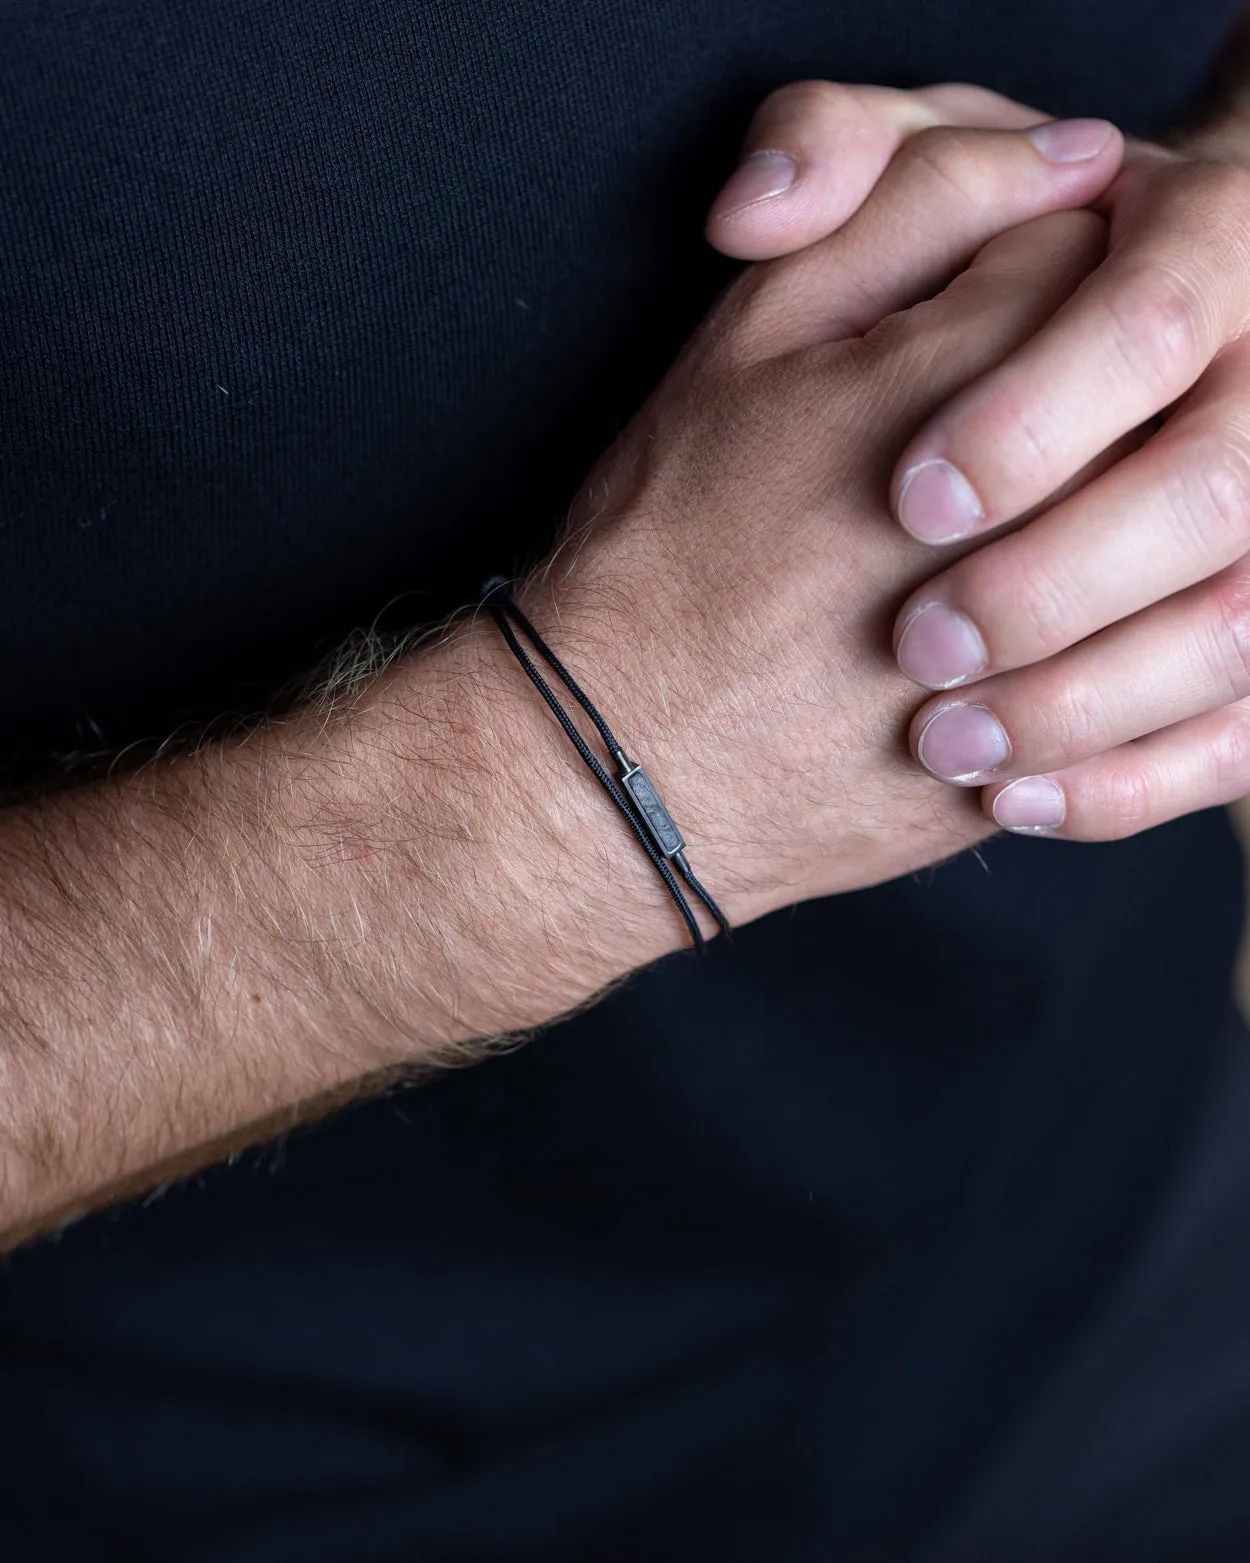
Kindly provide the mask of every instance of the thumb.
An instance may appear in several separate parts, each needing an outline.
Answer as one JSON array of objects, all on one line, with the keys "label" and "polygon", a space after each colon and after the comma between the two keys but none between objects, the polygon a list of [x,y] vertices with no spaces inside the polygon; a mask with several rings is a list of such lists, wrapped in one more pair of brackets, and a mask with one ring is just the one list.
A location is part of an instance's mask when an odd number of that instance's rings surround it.
[{"label": "thumb", "polygon": [[759,260],[787,255],[833,233],[862,205],[900,145],[916,132],[939,125],[992,129],[1023,129],[1047,117],[988,90],[961,84],[945,84],[912,91],[814,80],[786,85],[766,98],[750,122],[739,166],[712,203],[705,232],[711,245],[734,259]]}]

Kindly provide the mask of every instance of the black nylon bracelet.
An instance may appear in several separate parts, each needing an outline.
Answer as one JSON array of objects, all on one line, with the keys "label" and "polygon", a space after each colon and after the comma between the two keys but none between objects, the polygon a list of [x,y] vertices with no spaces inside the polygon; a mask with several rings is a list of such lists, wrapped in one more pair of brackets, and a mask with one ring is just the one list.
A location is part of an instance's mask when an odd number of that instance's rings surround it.
[{"label": "black nylon bracelet", "polygon": [[[492,576],[483,585],[483,604],[490,612],[505,641],[585,763],[628,824],[659,875],[685,923],[695,949],[702,953],[707,943],[673,868],[727,936],[732,929],[722,910],[693,873],[686,856],[684,840],[643,768],[629,759],[602,715],[510,595],[510,582],[503,576]],[[518,628],[593,723],[618,773],[614,779],[591,749],[551,687],[519,641],[514,625]]]}]

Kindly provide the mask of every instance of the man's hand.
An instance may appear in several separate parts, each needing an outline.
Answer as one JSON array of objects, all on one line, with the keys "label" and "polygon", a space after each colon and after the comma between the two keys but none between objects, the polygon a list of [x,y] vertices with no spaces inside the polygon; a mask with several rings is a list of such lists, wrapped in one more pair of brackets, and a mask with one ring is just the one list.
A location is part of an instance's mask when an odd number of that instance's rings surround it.
[{"label": "man's hand", "polygon": [[[588,483],[567,544],[528,597],[533,616],[567,653],[644,757],[692,844],[692,861],[737,922],[800,899],[865,886],[928,863],[979,837],[985,822],[909,768],[898,744],[915,699],[881,647],[894,605],[931,568],[932,552],[884,524],[885,481],[894,452],[931,410],[1031,337],[1101,257],[1105,225],[1091,214],[1070,212],[983,247],[1021,211],[1081,203],[1080,191],[1101,191],[1118,165],[1120,141],[1110,125],[1099,122],[1065,128],[1064,160],[1052,160],[1053,135],[935,130],[911,137],[854,216],[828,241],[746,273],[731,288],[663,385]],[[1039,286],[1022,291],[1016,280],[1035,257]]]},{"label": "man's hand", "polygon": [[[908,597],[893,628],[899,665],[915,681],[934,689],[974,688],[927,703],[911,723],[912,752],[933,774],[963,786],[983,786],[986,813],[1008,828],[1093,840],[1123,835],[1200,807],[1228,801],[1250,790],[1250,344],[1250,173],[1194,154],[1208,148],[1250,156],[1250,134],[1224,123],[1191,140],[1186,154],[1132,143],[1121,175],[1097,204],[1109,219],[1108,257],[1036,337],[960,390],[915,432],[895,465],[891,489],[896,518],[914,537],[938,545],[965,545],[1041,511],[1029,524],[970,553]],[[810,83],[783,90],[763,106],[751,130],[744,165],[713,208],[708,235],[729,254],[782,254],[838,229],[918,125],[1036,123],[1035,112],[972,87],[939,87],[912,94]],[[739,202],[762,166],[784,170],[783,151],[794,161],[796,178],[785,190]]]},{"label": "man's hand", "polygon": [[[6,814],[0,823],[0,1220],[12,1234],[86,1203],[170,1157],[370,1072],[471,1054],[490,1036],[543,1024],[682,942],[683,930],[643,855],[596,789],[489,623],[477,619],[398,663],[336,717],[307,713],[239,742]],[[866,885],[947,856],[989,830],[967,796],[940,787],[909,764],[898,742],[915,694],[880,648],[890,611],[932,568],[932,552],[890,525],[881,503],[891,455],[926,415],[1028,341],[1099,260],[1103,220],[1080,210],[1114,177],[1121,143],[1102,125],[1076,161],[1053,162],[1023,133],[934,131],[912,139],[855,218],[823,244],[743,276],[720,302],[662,386],[586,485],[569,540],[519,596],[653,777],[688,836],[693,864],[737,923],[801,898]],[[1027,258],[1035,285],[1016,285]]]}]

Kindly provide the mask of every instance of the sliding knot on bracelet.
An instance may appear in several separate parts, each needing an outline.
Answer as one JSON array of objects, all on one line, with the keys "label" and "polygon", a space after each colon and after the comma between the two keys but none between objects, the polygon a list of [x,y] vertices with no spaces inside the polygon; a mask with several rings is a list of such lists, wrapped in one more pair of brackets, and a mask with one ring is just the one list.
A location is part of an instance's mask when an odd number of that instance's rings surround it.
[{"label": "sliding knot on bracelet", "polygon": [[[684,839],[644,769],[627,755],[597,708],[512,598],[508,579],[496,574],[483,583],[483,601],[512,652],[588,768],[620,812],[656,870],[687,927],[694,949],[704,952],[706,940],[677,876],[704,907],[725,935],[732,931],[725,915],[694,874],[687,859]],[[516,634],[518,628],[594,725],[617,772],[614,778],[591,748]]]}]

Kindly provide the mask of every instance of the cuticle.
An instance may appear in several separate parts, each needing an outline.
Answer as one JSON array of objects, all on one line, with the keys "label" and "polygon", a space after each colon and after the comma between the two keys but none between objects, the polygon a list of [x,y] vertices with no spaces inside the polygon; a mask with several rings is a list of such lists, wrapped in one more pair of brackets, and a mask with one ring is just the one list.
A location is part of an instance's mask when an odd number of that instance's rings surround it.
[{"label": "cuticle", "polygon": [[897,658],[904,637],[911,626],[922,614],[930,608],[939,604],[940,599],[927,599],[913,606],[902,620],[897,629],[894,639],[894,654]]},{"label": "cuticle", "polygon": [[758,148],[740,161],[739,167],[756,158],[772,154],[787,157],[794,165],[796,170],[794,179],[780,190],[769,193],[739,204],[716,216],[713,220],[717,222],[729,221],[759,204],[775,199],[779,196],[788,194],[799,186],[803,179],[804,171],[803,165],[793,153],[781,148]]}]

